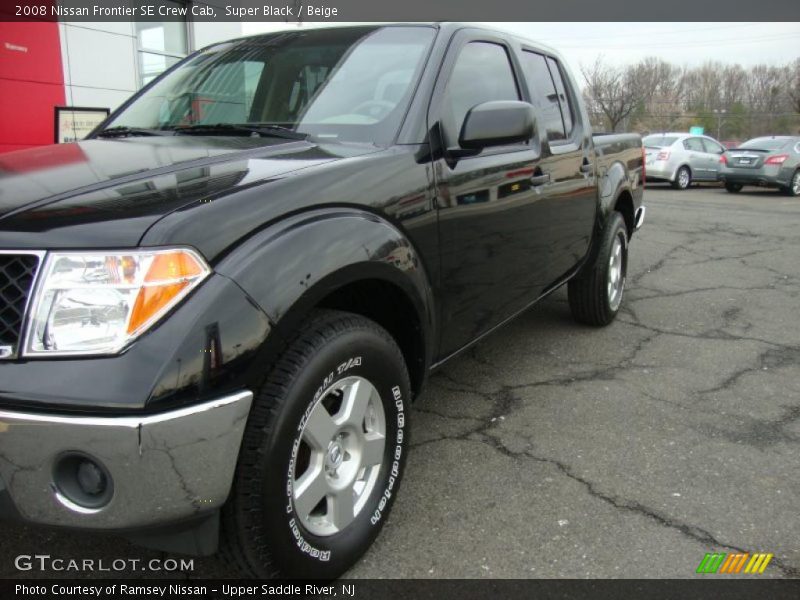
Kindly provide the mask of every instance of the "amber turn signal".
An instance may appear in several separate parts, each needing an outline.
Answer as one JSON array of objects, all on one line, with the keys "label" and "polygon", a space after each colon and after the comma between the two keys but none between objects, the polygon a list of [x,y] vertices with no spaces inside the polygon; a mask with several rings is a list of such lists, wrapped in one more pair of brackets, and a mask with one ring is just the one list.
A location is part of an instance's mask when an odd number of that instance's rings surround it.
[{"label": "amber turn signal", "polygon": [[172,306],[176,304],[178,298],[190,285],[193,281],[205,275],[206,269],[193,254],[182,250],[168,252],[154,255],[151,263],[144,278],[144,282],[139,292],[132,311],[127,330],[128,334],[133,334],[157,319]]}]

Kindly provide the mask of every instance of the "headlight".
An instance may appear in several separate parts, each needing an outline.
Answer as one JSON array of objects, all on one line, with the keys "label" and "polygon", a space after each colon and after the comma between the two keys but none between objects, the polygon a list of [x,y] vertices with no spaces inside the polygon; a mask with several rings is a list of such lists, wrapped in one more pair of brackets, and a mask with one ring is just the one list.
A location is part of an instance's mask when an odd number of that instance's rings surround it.
[{"label": "headlight", "polygon": [[210,273],[209,267],[199,255],[188,249],[161,249],[106,252],[55,252],[47,255],[31,312],[25,355],[82,354],[110,354],[118,352],[132,340],[149,328],[178,303]]}]

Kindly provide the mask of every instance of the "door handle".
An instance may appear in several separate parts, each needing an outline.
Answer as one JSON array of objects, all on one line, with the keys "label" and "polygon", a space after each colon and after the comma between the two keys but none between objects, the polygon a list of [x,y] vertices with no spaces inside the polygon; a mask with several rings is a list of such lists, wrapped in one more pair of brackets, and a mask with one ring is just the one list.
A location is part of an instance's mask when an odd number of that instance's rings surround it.
[{"label": "door handle", "polygon": [[539,186],[550,182],[551,177],[549,173],[545,173],[543,174],[535,175],[530,178],[530,181],[533,186]]},{"label": "door handle", "polygon": [[586,163],[581,165],[580,170],[581,173],[592,173],[593,169],[593,164],[589,163]]}]

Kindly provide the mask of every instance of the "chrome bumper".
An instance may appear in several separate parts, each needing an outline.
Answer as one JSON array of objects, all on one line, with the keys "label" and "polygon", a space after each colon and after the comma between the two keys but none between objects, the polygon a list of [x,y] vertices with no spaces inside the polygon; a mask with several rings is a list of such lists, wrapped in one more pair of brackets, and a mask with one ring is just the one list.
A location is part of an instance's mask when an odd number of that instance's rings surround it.
[{"label": "chrome bumper", "polygon": [[[0,494],[4,485],[21,518],[36,523],[93,529],[126,529],[172,522],[219,507],[224,503],[229,493],[243,433],[253,396],[252,392],[246,391],[193,406],[155,415],[136,417],[96,417],[56,416],[0,410]],[[74,502],[60,482],[57,467],[65,456],[84,456],[104,467],[110,484],[111,496],[104,505],[95,508]]]},{"label": "chrome bumper", "polygon": [[646,210],[646,206],[642,206],[635,212],[634,226],[634,230],[640,229],[644,222],[645,218]]}]

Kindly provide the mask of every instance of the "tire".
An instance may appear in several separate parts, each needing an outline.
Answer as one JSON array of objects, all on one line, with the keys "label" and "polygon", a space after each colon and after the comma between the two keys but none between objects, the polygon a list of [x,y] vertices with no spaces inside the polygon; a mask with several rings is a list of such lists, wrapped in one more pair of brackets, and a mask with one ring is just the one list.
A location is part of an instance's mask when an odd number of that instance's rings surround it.
[{"label": "tire", "polygon": [[737,193],[741,191],[743,187],[743,185],[742,184],[732,183],[726,183],[725,186],[726,191],[730,193]]},{"label": "tire", "polygon": [[[408,401],[410,397],[409,377],[403,356],[393,338],[377,324],[356,314],[328,310],[314,312],[274,365],[256,395],[246,427],[230,497],[222,512],[221,557],[244,577],[336,579],[352,566],[372,544],[386,520],[400,484],[408,449],[409,436]],[[357,406],[361,418],[351,418],[347,406]]]},{"label": "tire", "polygon": [[789,187],[781,188],[781,191],[786,195],[794,197],[800,196],[800,169],[793,174]]},{"label": "tire", "polygon": [[671,186],[675,189],[684,190],[690,187],[692,181],[691,170],[686,166],[681,166],[676,173],[675,180],[671,182]]},{"label": "tire", "polygon": [[[623,216],[618,212],[613,212],[609,217],[598,252],[593,263],[586,266],[579,275],[569,281],[568,288],[569,305],[573,316],[578,322],[595,326],[605,326],[613,321],[620,309],[626,279],[628,244],[628,235]],[[611,293],[612,287],[615,293]]]}]

